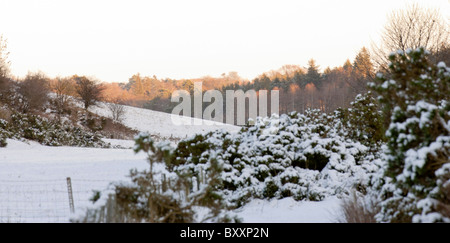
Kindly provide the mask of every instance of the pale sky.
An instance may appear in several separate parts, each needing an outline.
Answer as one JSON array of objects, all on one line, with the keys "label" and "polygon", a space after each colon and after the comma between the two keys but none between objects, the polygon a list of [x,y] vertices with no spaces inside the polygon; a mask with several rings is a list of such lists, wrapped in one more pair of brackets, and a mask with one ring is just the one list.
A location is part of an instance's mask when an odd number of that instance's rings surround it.
[{"label": "pale sky", "polygon": [[135,73],[162,78],[194,78],[208,75],[215,76],[235,70],[244,78],[252,79],[263,72],[279,68],[287,63],[306,66],[309,59],[313,57],[322,68],[341,66],[347,58],[352,59],[363,46],[369,47],[371,42],[377,40],[389,13],[416,1],[422,6],[439,8],[443,16],[450,17],[450,0],[411,1],[407,0],[379,0],[375,1],[361,0],[257,0],[161,0],[155,1],[119,0],[0,0],[0,33],[8,39],[12,74],[23,77],[29,71],[42,71],[52,77],[56,76],[81,75],[93,76],[103,81],[125,82]]}]

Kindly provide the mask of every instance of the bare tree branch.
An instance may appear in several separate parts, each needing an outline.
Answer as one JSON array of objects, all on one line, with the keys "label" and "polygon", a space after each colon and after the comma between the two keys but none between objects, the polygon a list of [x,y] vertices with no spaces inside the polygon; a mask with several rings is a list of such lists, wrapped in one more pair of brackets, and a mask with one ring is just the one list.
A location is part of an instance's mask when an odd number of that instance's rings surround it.
[{"label": "bare tree branch", "polygon": [[389,62],[388,59],[389,54],[398,50],[405,52],[409,49],[416,49],[422,46],[433,54],[437,54],[448,47],[450,38],[449,25],[437,9],[428,9],[420,7],[417,3],[407,7],[407,9],[395,11],[391,14],[381,36],[381,44],[372,44],[372,56],[379,69],[386,70]]}]

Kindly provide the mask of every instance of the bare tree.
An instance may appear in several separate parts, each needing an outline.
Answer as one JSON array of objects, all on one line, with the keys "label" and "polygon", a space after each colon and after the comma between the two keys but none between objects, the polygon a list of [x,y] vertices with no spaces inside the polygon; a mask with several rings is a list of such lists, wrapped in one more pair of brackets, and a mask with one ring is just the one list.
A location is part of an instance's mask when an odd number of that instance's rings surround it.
[{"label": "bare tree", "polygon": [[1,34],[0,36],[0,82],[9,75],[10,67],[10,63],[8,59],[9,53],[7,50],[7,43],[6,38],[5,40]]},{"label": "bare tree", "polygon": [[120,99],[114,99],[116,100],[111,100],[107,105],[108,108],[111,113],[112,118],[114,122],[122,122],[125,115],[125,110],[124,106],[119,103],[121,103]]},{"label": "bare tree", "polygon": [[9,71],[10,73],[10,63],[8,59],[9,52],[7,50],[7,43],[5,39],[4,39],[2,35],[0,35],[0,100],[5,101],[9,95],[7,94],[10,90]]},{"label": "bare tree", "polygon": [[73,78],[75,81],[77,85],[76,90],[76,92],[80,97],[84,104],[84,108],[87,110],[90,106],[94,105],[99,101],[102,99],[102,93],[104,89],[104,87],[102,84],[95,80],[90,79],[84,76],[79,77],[75,75]]},{"label": "bare tree", "polygon": [[39,110],[43,108],[48,101],[49,97],[48,95],[50,91],[49,86],[49,81],[45,74],[39,72],[37,73],[29,73],[22,82],[19,83],[18,93],[22,95],[22,100],[20,109],[24,112],[28,112],[31,110]]},{"label": "bare tree", "polygon": [[381,36],[381,43],[378,45],[372,43],[372,51],[374,60],[378,67],[384,70],[387,70],[388,58],[390,53],[400,50],[405,52],[409,49],[416,49],[420,47],[424,47],[433,54],[438,53],[447,46],[448,48],[449,38],[449,25],[445,20],[437,9],[428,9],[422,8],[417,4],[409,5],[407,9],[395,11],[390,15]]},{"label": "bare tree", "polygon": [[75,88],[73,82],[68,78],[59,78],[59,77],[54,80],[51,81],[51,89],[55,92],[56,96],[55,103],[56,103],[56,107],[59,113],[61,114],[68,106],[70,102],[70,101],[75,94]]}]

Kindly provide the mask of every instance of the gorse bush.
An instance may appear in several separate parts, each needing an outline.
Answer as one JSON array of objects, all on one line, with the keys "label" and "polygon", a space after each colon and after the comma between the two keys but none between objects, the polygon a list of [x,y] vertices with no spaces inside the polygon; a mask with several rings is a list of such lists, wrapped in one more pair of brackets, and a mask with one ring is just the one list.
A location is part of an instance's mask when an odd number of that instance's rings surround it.
[{"label": "gorse bush", "polygon": [[[372,170],[376,170],[370,162],[376,157],[371,157],[367,147],[357,142],[349,141],[341,134],[341,123],[332,116],[327,115],[315,110],[308,110],[305,115],[294,113],[287,115],[257,120],[254,126],[249,127],[234,135],[218,132],[209,135],[206,141],[213,146],[212,152],[218,154],[216,158],[223,164],[224,171],[222,175],[223,185],[222,192],[226,195],[229,205],[242,206],[249,198],[274,198],[293,197],[298,200],[321,200],[330,195],[335,195],[348,192],[350,188],[355,187],[366,188],[369,180],[366,176]],[[202,161],[202,159],[211,156],[211,152],[204,151],[199,159],[193,155],[187,159]],[[179,167],[191,167],[188,163]]]},{"label": "gorse bush", "polygon": [[57,121],[52,121],[36,115],[17,113],[13,113],[10,118],[12,122],[7,122],[3,120],[0,121],[0,137],[32,140],[44,145],[53,146],[67,146],[90,147],[109,147],[109,145],[102,141],[100,136],[96,133],[93,133],[81,127],[76,127],[71,124]]},{"label": "gorse bush", "polygon": [[10,132],[6,129],[8,124],[8,122],[2,119],[0,119],[0,147],[5,147],[7,146],[7,142],[6,139],[12,137],[12,133]]},{"label": "gorse bush", "polygon": [[6,123],[5,121],[0,119],[0,147],[6,147],[7,145],[6,139],[10,136],[8,136],[6,135],[6,131],[2,129],[3,125],[2,123]]},{"label": "gorse bush", "polygon": [[[149,170],[140,171],[132,170],[130,175],[132,184],[114,185],[114,192],[97,197],[103,205],[89,210],[86,215],[75,221],[88,222],[136,222],[169,223],[210,222],[239,222],[237,218],[228,215],[222,196],[218,193],[217,188],[220,183],[220,174],[222,170],[216,159],[212,158],[205,163],[209,170],[195,176],[189,171],[178,170],[176,174],[165,169],[170,166],[173,148],[163,143],[157,144],[146,133],[136,137],[135,151],[148,153]],[[202,212],[201,215],[197,214],[198,210]],[[108,197],[102,201],[103,197]]]},{"label": "gorse bush", "polygon": [[0,134],[0,147],[6,147],[7,146],[7,142],[5,137],[2,137],[4,136]]},{"label": "gorse bush", "polygon": [[378,158],[378,153],[373,153],[366,146],[345,137],[347,133],[339,119],[316,110],[309,110],[305,115],[296,113],[255,120],[255,126],[244,127],[236,135],[223,131],[216,131],[183,140],[174,148],[164,143],[155,144],[149,135],[142,134],[136,138],[135,151],[143,151],[148,153],[150,165],[149,171],[131,171],[131,184],[116,185],[112,191],[102,194],[98,202],[78,221],[89,222],[226,222],[237,220],[228,210],[243,206],[252,198],[265,199],[291,197],[297,200],[323,200],[326,196],[348,194],[354,189],[364,192],[371,187],[372,177],[379,168],[375,162]]},{"label": "gorse bush", "polygon": [[379,74],[377,82],[370,86],[380,94],[380,102],[384,106],[386,114],[390,114],[390,124],[386,131],[387,143],[384,159],[385,163],[383,177],[379,180],[385,183],[380,186],[383,202],[381,203],[382,211],[378,216],[380,221],[387,222],[450,222],[450,218],[439,212],[438,205],[450,205],[450,199],[444,191],[450,183],[450,105],[449,100],[450,70],[442,62],[437,65],[431,64],[428,60],[428,53],[423,49],[407,51],[407,53],[399,52],[391,55],[390,71],[392,76],[388,79]]},{"label": "gorse bush", "polygon": [[[372,162],[378,157],[359,142],[351,141],[340,135],[342,131],[342,125],[336,117],[327,115],[315,110],[310,110],[304,115],[296,113],[262,119],[258,118],[254,126],[246,127],[236,134],[230,134],[224,131],[217,131],[202,135],[198,135],[180,142],[177,147],[153,153],[166,154],[158,158],[169,172],[179,175],[185,175],[189,178],[216,178],[214,185],[210,187],[216,196],[222,198],[226,206],[230,208],[243,206],[250,198],[274,198],[293,197],[298,200],[321,200],[328,196],[348,193],[353,187],[363,191],[370,186],[370,174],[376,171],[378,167]],[[137,143],[140,147],[151,147],[154,145],[142,143],[138,138]]]},{"label": "gorse bush", "polygon": [[336,116],[341,120],[346,132],[347,132],[346,137],[360,142],[374,151],[379,150],[380,146],[385,140],[384,118],[379,106],[378,102],[374,97],[371,91],[366,93],[357,95],[354,101],[352,101],[349,109],[338,109],[336,112]]}]

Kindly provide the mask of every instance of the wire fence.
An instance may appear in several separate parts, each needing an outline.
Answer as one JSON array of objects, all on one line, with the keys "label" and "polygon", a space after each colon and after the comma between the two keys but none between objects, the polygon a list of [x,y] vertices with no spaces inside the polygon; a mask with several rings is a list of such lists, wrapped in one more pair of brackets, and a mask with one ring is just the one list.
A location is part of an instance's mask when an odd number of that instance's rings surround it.
[{"label": "wire fence", "polygon": [[[71,190],[69,189],[67,179],[61,179],[59,180],[0,180],[0,223],[41,222],[45,223],[64,222],[69,222],[70,216],[73,215],[73,209],[76,210],[91,203],[90,199],[96,190],[100,191],[105,189],[111,181],[104,180],[93,180],[71,179]],[[74,198],[72,204],[70,198]]]}]

